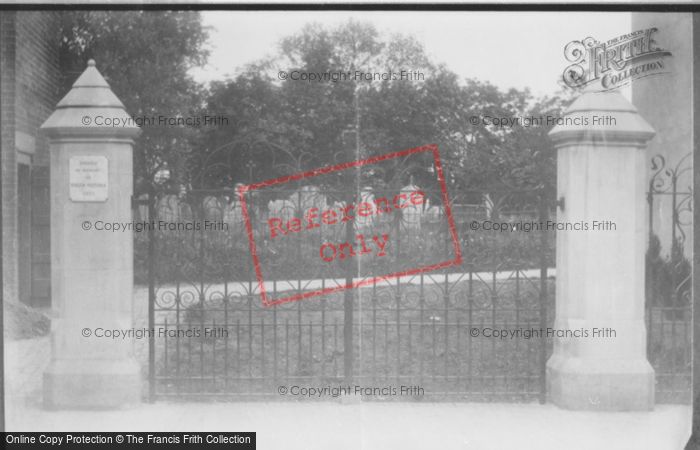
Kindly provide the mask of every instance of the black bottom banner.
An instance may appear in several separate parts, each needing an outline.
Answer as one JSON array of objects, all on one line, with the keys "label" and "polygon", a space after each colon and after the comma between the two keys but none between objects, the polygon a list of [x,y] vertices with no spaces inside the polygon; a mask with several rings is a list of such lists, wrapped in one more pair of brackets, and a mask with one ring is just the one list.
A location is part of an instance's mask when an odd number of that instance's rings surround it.
[{"label": "black bottom banner", "polygon": [[45,432],[2,432],[2,440],[6,449],[29,449],[62,448],[66,449],[81,448],[95,448],[101,445],[118,446],[123,445],[128,448],[142,447],[170,449],[183,448],[192,448],[192,445],[218,447],[223,445],[241,450],[254,450],[256,446],[256,432],[157,432],[152,433],[146,432],[133,433],[129,432]]}]

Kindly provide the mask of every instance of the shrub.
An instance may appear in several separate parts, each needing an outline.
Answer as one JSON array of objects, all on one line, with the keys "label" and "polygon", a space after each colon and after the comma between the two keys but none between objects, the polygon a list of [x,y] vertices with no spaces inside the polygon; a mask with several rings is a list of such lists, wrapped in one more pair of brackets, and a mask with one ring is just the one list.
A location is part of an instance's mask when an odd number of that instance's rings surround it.
[{"label": "shrub", "polygon": [[665,317],[670,318],[683,318],[684,310],[690,303],[691,272],[692,267],[683,250],[683,241],[677,238],[673,243],[670,255],[665,258],[661,256],[661,244],[657,235],[653,234],[650,238],[649,246],[646,256],[646,301],[647,307],[660,307],[673,309],[665,309]]}]

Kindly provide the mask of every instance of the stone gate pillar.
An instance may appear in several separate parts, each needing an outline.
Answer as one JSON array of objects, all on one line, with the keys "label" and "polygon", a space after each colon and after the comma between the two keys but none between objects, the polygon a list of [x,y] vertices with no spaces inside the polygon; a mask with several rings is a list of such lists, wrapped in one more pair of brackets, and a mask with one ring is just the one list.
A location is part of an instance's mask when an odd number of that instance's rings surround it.
[{"label": "stone gate pillar", "polygon": [[577,331],[580,337],[555,338],[553,355],[547,362],[547,387],[550,401],[563,408],[598,410],[650,410],[654,403],[654,372],[646,358],[645,299],[645,254],[647,231],[645,195],[648,175],[645,145],[656,133],[620,93],[587,91],[573,103],[560,123],[549,133],[557,149],[557,196],[559,200],[557,223],[584,224],[588,229],[556,232],[556,315],[554,329]]},{"label": "stone gate pillar", "polygon": [[107,330],[132,328],[133,265],[133,236],[131,232],[100,231],[100,222],[131,222],[132,170],[133,138],[140,132],[95,66],[95,62],[90,60],[86,69],[41,128],[50,140],[51,232],[51,295],[58,317],[52,321],[52,358],[44,376],[44,403],[47,408],[115,408],[140,401],[140,367],[132,357],[133,339],[113,339],[101,336]]}]

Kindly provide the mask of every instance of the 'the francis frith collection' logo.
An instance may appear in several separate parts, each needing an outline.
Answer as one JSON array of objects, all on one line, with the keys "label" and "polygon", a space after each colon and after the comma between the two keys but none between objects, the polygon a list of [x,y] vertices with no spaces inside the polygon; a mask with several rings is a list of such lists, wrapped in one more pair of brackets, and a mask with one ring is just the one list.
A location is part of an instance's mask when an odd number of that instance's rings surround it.
[{"label": "'the francis frith collection' logo", "polygon": [[574,88],[583,87],[599,82],[601,90],[611,90],[628,84],[634,80],[664,73],[668,73],[664,59],[668,56],[672,56],[670,52],[659,47],[653,38],[658,28],[648,28],[619,36],[602,43],[591,37],[581,40],[573,41],[566,45],[564,52],[567,60],[572,63],[563,71],[563,80],[567,86]]}]

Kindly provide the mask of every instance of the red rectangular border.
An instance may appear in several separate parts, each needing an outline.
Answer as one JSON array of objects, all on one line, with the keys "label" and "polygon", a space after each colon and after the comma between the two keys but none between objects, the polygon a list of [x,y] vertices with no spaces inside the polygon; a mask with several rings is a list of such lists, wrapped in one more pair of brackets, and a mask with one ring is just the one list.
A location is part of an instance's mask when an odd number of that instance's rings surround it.
[{"label": "red rectangular border", "polygon": [[[254,267],[262,301],[264,306],[271,306],[317,296],[373,284],[378,281],[386,280],[423,273],[447,267],[458,265],[462,263],[462,255],[449,200],[437,144],[431,144],[423,146],[356,161],[343,163],[325,167],[293,175],[281,177],[247,185],[239,185],[237,190],[239,199],[241,203],[249,244],[250,252],[253,259]],[[262,273],[253,234],[252,226],[245,197],[246,193],[253,190],[334,172],[350,168],[359,167],[387,160],[401,157],[422,152],[432,152],[448,223],[449,230],[455,253],[455,259],[417,268],[375,277],[339,286],[311,291],[280,298],[276,300],[269,299],[265,290]]]}]

